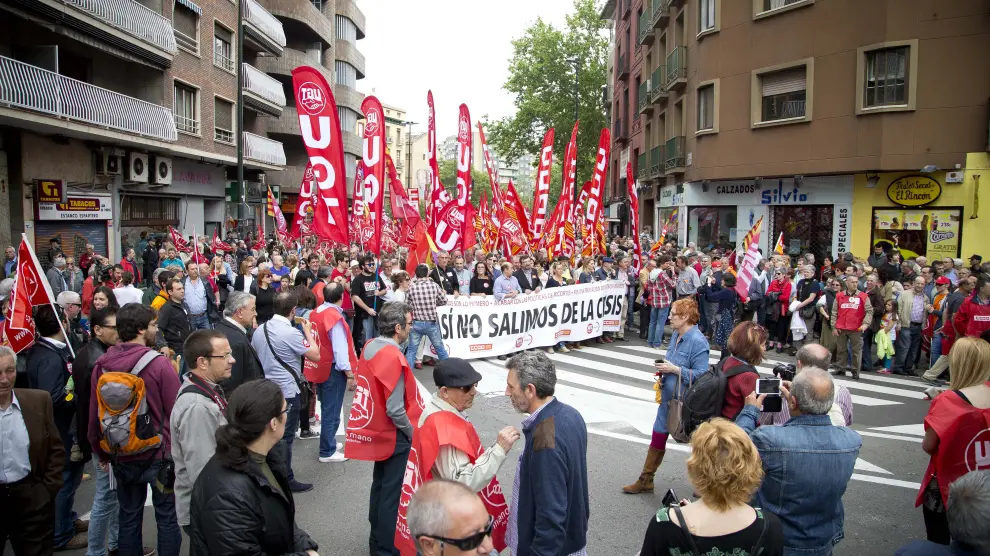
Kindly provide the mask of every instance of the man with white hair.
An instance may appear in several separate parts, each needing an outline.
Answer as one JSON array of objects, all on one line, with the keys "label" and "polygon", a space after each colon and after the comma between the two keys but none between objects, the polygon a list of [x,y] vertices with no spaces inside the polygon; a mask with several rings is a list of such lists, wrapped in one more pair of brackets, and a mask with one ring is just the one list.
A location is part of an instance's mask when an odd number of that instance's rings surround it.
[{"label": "man with white hair", "polygon": [[[852,474],[862,441],[858,433],[849,428],[832,425],[828,414],[833,402],[835,385],[827,371],[817,368],[806,368],[796,375],[789,388],[782,386],[780,390],[787,403],[791,418],[781,426],[757,428],[761,408],[766,396],[753,393],[746,397],[746,404],[735,420],[736,424],[748,432],[762,459],[765,477],[754,498],[756,505],[779,516],[783,530],[785,553],[831,554],[831,548],[844,538],[843,525],[844,514],[842,498]],[[813,468],[815,473],[799,472]]]},{"label": "man with white hair", "polygon": [[470,554],[488,555],[495,549],[491,536],[493,526],[483,502],[471,489],[460,483],[440,479],[424,483],[412,497],[408,507],[408,527],[418,553],[427,556]]},{"label": "man with white hair", "polygon": [[954,556],[990,554],[990,529],[986,525],[990,517],[990,470],[983,469],[969,472],[952,483],[949,487],[948,502],[946,506],[946,518],[948,522],[948,532],[951,538],[950,544],[946,545],[926,540],[916,540],[896,551],[895,556]]},{"label": "man with white hair", "polygon": [[79,317],[82,306],[81,296],[77,293],[72,291],[65,291],[56,296],[56,302],[61,310],[61,318],[68,336],[69,343],[75,352],[88,340],[88,335],[81,325]]},{"label": "man with white hair", "polygon": [[69,289],[68,284],[65,278],[64,273],[66,266],[65,256],[59,255],[52,260],[53,266],[47,271],[46,276],[52,291],[52,295],[57,298],[60,293]]}]

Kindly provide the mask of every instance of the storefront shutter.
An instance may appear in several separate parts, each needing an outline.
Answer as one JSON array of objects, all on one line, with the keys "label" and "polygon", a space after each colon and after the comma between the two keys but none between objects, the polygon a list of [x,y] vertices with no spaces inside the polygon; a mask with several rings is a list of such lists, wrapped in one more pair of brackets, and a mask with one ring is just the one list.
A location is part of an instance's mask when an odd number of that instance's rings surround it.
[{"label": "storefront shutter", "polygon": [[56,238],[60,239],[62,249],[65,254],[76,258],[76,262],[78,265],[78,257],[85,251],[87,243],[93,244],[95,253],[108,257],[107,220],[85,222],[73,221],[35,221],[35,251],[44,268],[50,268],[52,262],[48,260],[48,251],[51,239]]},{"label": "storefront shutter", "polygon": [[806,66],[789,69],[760,76],[762,89],[762,96],[765,97],[778,95],[806,90]]}]

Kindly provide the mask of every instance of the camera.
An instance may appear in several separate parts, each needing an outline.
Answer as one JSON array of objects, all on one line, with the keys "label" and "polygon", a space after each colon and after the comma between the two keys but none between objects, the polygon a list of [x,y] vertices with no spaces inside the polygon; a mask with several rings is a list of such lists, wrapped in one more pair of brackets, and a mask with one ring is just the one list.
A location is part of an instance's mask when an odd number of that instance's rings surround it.
[{"label": "camera", "polygon": [[791,381],[793,380],[796,373],[796,368],[795,364],[779,363],[772,369],[773,375],[782,380]]}]

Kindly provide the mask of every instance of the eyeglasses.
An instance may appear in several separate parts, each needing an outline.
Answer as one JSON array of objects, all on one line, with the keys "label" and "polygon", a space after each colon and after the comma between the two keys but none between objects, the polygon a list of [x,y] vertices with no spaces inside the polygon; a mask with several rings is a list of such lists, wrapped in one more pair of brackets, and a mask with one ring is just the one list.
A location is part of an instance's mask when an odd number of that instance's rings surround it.
[{"label": "eyeglasses", "polygon": [[459,539],[453,539],[432,535],[419,535],[423,537],[431,538],[436,540],[453,546],[462,551],[467,551],[474,550],[483,543],[485,539],[491,535],[493,528],[494,518],[489,516],[488,524],[484,530],[467,537]]},{"label": "eyeglasses", "polygon": [[215,358],[226,359],[232,356],[232,351],[224,354],[216,355],[206,355],[203,357],[212,358],[210,359]]}]

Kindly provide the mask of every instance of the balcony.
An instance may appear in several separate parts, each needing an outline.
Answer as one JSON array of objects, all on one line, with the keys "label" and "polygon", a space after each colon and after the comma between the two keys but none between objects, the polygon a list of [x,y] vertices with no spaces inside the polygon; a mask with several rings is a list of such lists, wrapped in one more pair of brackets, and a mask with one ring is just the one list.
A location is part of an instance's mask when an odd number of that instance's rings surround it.
[{"label": "balcony", "polygon": [[645,82],[640,85],[638,92],[637,99],[638,112],[641,114],[650,114],[653,110],[653,106],[651,100],[651,94],[652,90],[651,86],[651,82],[648,78]]},{"label": "balcony", "polygon": [[665,159],[664,170],[666,174],[684,173],[686,162],[685,148],[686,146],[685,136],[675,136],[667,141],[665,147]]},{"label": "balcony", "polygon": [[638,44],[642,46],[653,45],[655,35],[650,10],[650,4],[649,0],[644,0],[644,11],[639,18],[637,26],[638,30]]},{"label": "balcony", "polygon": [[57,23],[77,29],[131,53],[148,60],[161,67],[169,67],[177,50],[171,21],[133,0],[20,0],[20,2],[33,10],[55,19]]},{"label": "balcony", "polygon": [[613,141],[625,143],[627,139],[626,135],[627,131],[625,127],[623,126],[623,122],[621,118],[619,118],[614,121],[613,128]]},{"label": "balcony", "polygon": [[286,37],[281,22],[265,9],[255,0],[244,0],[241,4],[245,35],[245,41],[246,45],[260,51],[267,52],[276,56],[281,56],[286,45]]},{"label": "balcony", "polygon": [[650,81],[652,86],[651,90],[650,99],[651,104],[667,98],[667,94],[665,86],[666,74],[666,66],[660,65],[652,73]]},{"label": "balcony", "polygon": [[685,0],[668,0],[668,7],[671,9],[683,7],[685,3]]},{"label": "balcony", "polygon": [[631,12],[633,0],[621,0],[620,8],[620,12],[623,18]]},{"label": "balcony", "polygon": [[648,180],[648,155],[644,153],[639,155],[638,158],[636,179],[639,181],[644,181]]},{"label": "balcony", "polygon": [[247,63],[243,63],[242,67],[245,107],[260,113],[277,117],[281,115],[282,111],[286,104],[285,94],[281,83]]},{"label": "balcony", "polygon": [[244,159],[274,166],[284,167],[286,163],[286,157],[282,143],[260,136],[246,132],[241,133],[243,137]]},{"label": "balcony", "polygon": [[94,127],[93,132],[97,133],[101,130],[113,130],[161,141],[173,142],[177,140],[177,133],[172,111],[167,108],[114,92],[9,58],[0,56],[0,106],[33,112]]},{"label": "balcony", "polygon": [[670,5],[668,0],[652,0],[652,24],[655,29],[662,29],[668,24],[670,13]]},{"label": "balcony", "polygon": [[617,79],[622,80],[628,77],[629,73],[629,62],[627,58],[626,54],[621,54],[618,58],[616,62],[616,75]]},{"label": "balcony", "polygon": [[687,82],[686,67],[686,47],[682,46],[677,46],[668,55],[666,59],[666,66],[667,72],[665,88],[669,91],[675,89],[683,89]]},{"label": "balcony", "polygon": [[664,175],[664,153],[665,149],[664,145],[659,145],[652,148],[650,152],[649,169],[649,177],[656,179],[662,178]]}]

